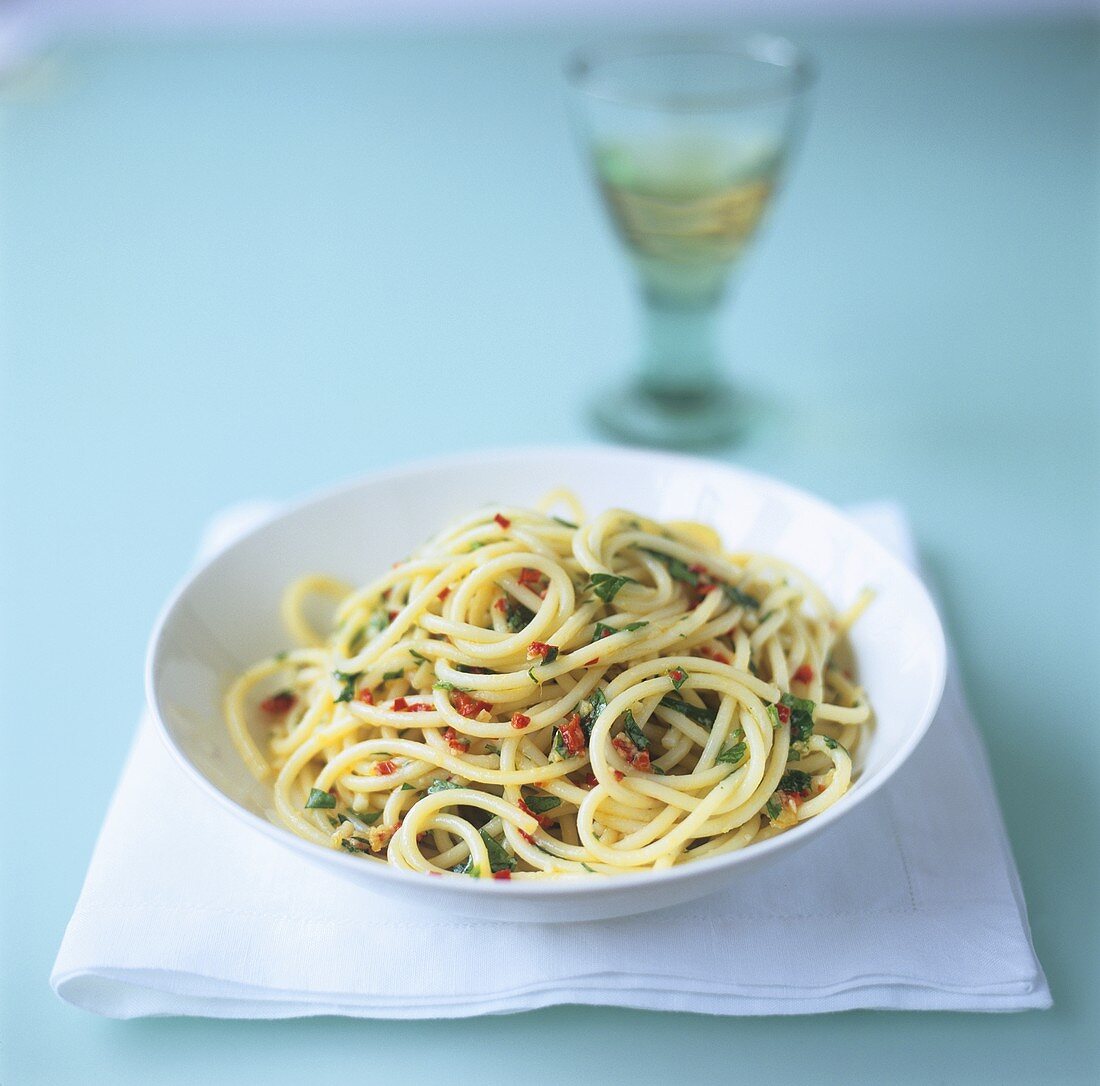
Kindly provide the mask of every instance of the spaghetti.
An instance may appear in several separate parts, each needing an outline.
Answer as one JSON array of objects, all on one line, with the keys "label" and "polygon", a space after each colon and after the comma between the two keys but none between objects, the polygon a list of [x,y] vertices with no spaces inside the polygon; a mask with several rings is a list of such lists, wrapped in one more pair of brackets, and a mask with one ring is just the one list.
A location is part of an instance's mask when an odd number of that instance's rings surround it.
[{"label": "spaghetti", "polygon": [[[610,510],[588,521],[571,494],[555,491],[536,509],[499,507],[461,519],[380,578],[359,589],[313,574],[290,586],[283,601],[283,619],[301,647],[259,662],[234,682],[226,697],[227,724],[239,753],[258,779],[273,779],[276,815],[302,838],[412,871],[520,879],[657,869],[746,847],[824,811],[849,789],[853,752],[872,712],[850,669],[845,633],[871,599],[866,592],[840,615],[808,577],[779,558],[753,553],[725,554],[713,529],[694,523],[659,523],[631,512]],[[326,634],[310,616],[321,599],[335,609]],[[252,729],[269,731],[261,750]],[[548,515],[562,506],[573,520]]]}]

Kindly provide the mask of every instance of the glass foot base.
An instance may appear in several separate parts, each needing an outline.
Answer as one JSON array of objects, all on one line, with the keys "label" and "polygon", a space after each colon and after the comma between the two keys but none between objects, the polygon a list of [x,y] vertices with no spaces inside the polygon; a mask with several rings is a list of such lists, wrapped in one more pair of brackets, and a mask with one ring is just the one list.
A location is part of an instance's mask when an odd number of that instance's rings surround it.
[{"label": "glass foot base", "polygon": [[745,423],[745,404],[732,387],[723,383],[716,383],[704,389],[688,391],[653,390],[638,382],[610,387],[591,403],[591,415],[600,428],[619,439],[631,443],[673,448],[696,448],[732,443],[742,434]]}]

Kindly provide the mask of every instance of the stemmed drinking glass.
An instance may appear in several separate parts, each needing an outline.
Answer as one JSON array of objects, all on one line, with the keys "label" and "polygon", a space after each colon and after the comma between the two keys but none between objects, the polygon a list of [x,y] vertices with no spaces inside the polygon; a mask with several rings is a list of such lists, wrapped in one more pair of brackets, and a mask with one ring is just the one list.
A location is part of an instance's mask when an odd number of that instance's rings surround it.
[{"label": "stemmed drinking glass", "polygon": [[566,63],[572,112],[605,203],[637,273],[645,311],[645,345],[635,375],[628,383],[601,392],[592,405],[598,421],[622,438],[646,443],[677,446],[709,444],[735,436],[743,421],[737,390],[725,377],[715,340],[716,320],[733,275],[774,194],[802,124],[811,70],[806,57],[788,41],[758,36],[738,43],[719,39],[650,39],[626,45],[577,52]]}]

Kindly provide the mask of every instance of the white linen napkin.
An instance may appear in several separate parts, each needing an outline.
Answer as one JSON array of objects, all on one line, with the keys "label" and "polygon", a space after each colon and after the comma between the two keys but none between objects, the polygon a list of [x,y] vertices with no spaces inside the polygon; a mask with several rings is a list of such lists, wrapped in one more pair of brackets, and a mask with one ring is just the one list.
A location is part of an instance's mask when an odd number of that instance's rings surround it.
[{"label": "white linen napkin", "polygon": [[[231,817],[186,778],[144,716],[98,841],[85,884],[56,960],[50,983],[62,999],[100,1014],[123,1018],[156,1015],[268,1018],[329,1014],[381,1018],[458,1017],[575,1003],[732,1015],[792,1014],[862,1008],[1006,1011],[1050,1006],[1049,988],[1031,945],[1025,907],[982,747],[954,673],[936,720],[909,761],[884,788],[830,830],[775,866],[739,877],[728,891],[676,908],[629,918],[586,923],[510,924],[412,912],[311,865]],[[861,523],[912,563],[915,557],[903,512],[892,504],[856,510]],[[222,545],[257,515],[253,507],[231,511],[207,532],[206,550]]]}]

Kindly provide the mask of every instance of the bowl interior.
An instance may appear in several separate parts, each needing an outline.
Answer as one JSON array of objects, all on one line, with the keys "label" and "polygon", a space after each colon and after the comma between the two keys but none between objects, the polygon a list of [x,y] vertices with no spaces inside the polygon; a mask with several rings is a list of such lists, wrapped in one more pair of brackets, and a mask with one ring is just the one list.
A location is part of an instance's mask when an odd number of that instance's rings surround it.
[{"label": "bowl interior", "polygon": [[[868,740],[859,747],[853,789],[832,809],[795,832],[843,811],[876,786],[906,757],[927,726],[942,690],[945,652],[939,621],[923,587],[893,556],[838,511],[786,485],[724,465],[665,454],[588,448],[487,454],[392,471],[325,494],[278,514],[217,554],[185,583],[166,608],[151,645],[148,677],[150,700],[171,745],[198,774],[239,807],[262,817],[271,817],[270,788],[253,780],[232,745],[222,718],[221,699],[231,678],[257,659],[288,647],[277,609],[284,586],[307,571],[327,572],[357,585],[375,576],[456,517],[489,503],[531,504],[554,486],[573,488],[591,514],[613,506],[631,509],[662,519],[694,519],[714,525],[728,548],[768,551],[796,563],[815,579],[836,606],[845,607],[867,585],[878,594],[851,634],[859,673],[877,717]],[[732,865],[751,850],[724,858]],[[358,865],[384,873],[382,865]]]}]

